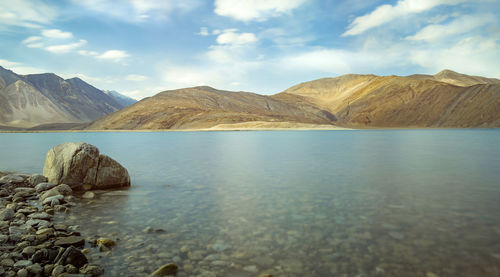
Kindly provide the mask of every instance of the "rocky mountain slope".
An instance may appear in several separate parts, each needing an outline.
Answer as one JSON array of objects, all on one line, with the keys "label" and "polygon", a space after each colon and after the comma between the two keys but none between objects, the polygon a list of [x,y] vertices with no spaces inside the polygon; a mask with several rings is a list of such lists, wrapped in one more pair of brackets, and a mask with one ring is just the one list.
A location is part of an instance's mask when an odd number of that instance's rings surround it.
[{"label": "rocky mountain slope", "polygon": [[251,93],[222,91],[207,87],[196,87],[162,92],[152,97],[144,99],[131,106],[103,117],[92,123],[88,129],[178,129],[201,128],[230,128],[230,126],[250,126],[271,122],[270,126],[287,126],[292,127],[298,124],[316,124],[360,128],[488,127],[500,127],[500,80],[466,75],[446,70],[434,75],[415,75],[404,77],[349,74],[334,78],[326,78],[303,83],[292,87],[277,95],[265,96]]},{"label": "rocky mountain slope", "polygon": [[208,87],[195,87],[184,89],[165,91],[154,96],[144,99],[133,105],[97,120],[90,125],[88,129],[180,129],[207,128],[222,124],[263,121],[268,122],[299,122],[317,124],[328,124],[335,119],[333,115],[312,105],[306,105],[302,107],[292,103],[285,103],[270,97],[246,92],[234,92],[218,90]]},{"label": "rocky mountain slope", "polygon": [[445,70],[435,75],[414,75],[406,77],[390,76],[358,75],[346,75],[335,78],[321,79],[297,85],[276,96],[283,97],[289,94],[302,96],[319,107],[326,109],[337,117],[339,125],[358,128],[375,127],[395,127],[399,128],[414,127],[500,127],[500,80],[464,75],[449,70]]},{"label": "rocky mountain slope", "polygon": [[126,106],[113,97],[90,85],[78,78],[74,78],[65,80],[57,75],[51,73],[26,75],[19,75],[0,66],[0,125],[12,127],[20,127],[24,128],[31,127],[42,124],[63,123],[79,123],[92,121],[102,116],[123,108]]}]

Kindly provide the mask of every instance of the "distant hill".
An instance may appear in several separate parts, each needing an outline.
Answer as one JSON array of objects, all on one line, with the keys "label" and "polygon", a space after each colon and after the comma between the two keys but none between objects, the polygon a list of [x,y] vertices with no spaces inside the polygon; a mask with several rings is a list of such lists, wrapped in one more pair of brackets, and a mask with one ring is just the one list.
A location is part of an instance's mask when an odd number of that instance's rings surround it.
[{"label": "distant hill", "polygon": [[165,91],[152,97],[146,98],[131,106],[97,120],[90,125],[88,129],[184,129],[212,127],[221,124],[261,121],[270,122],[299,122],[317,124],[330,124],[335,118],[329,113],[311,105],[303,107],[293,104],[285,103],[270,97],[246,92],[235,92],[218,90],[210,87],[194,87],[184,89]]},{"label": "distant hill", "polygon": [[28,128],[42,124],[65,123],[80,123],[92,121],[100,117],[126,107],[120,100],[101,91],[78,78],[64,79],[52,73],[25,75],[19,75],[0,66],[0,125],[8,127],[15,127]]},{"label": "distant hill", "polygon": [[500,127],[500,80],[466,75],[446,70],[434,75],[415,75],[404,77],[349,74],[333,78],[325,78],[299,84],[273,96],[267,96],[244,92],[234,92],[217,90],[209,87],[198,87],[166,91],[140,101],[126,108],[103,117],[92,123],[87,129],[155,129],[230,128],[234,126],[282,126],[294,127],[303,124],[312,124],[362,128],[406,128],[449,127]]},{"label": "distant hill", "polygon": [[103,90],[104,93],[112,97],[117,101],[123,106],[126,107],[131,105],[137,102],[138,101],[134,99],[119,93],[117,91],[107,90]]}]

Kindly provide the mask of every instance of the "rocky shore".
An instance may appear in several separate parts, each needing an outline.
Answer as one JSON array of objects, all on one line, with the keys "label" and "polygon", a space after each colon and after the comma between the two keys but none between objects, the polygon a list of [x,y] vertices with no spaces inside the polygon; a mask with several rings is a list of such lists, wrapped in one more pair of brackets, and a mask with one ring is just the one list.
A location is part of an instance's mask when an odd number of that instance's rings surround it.
[{"label": "rocky shore", "polygon": [[[45,276],[91,277],[105,274],[105,270],[99,265],[91,263],[88,257],[91,253],[102,252],[109,254],[117,242],[110,238],[98,236],[86,238],[78,231],[78,225],[68,225],[60,214],[69,214],[79,198],[88,199],[94,197],[93,189],[106,189],[130,186],[130,178],[126,169],[113,159],[100,153],[96,146],[84,143],[63,143],[49,150],[46,157],[43,175],[37,174],[0,173],[0,276],[22,277]],[[168,276],[177,274],[178,266],[172,263],[168,263],[156,269],[150,276]]]},{"label": "rocky shore", "polygon": [[75,197],[71,188],[65,184],[56,185],[47,182],[47,178],[41,175],[11,174],[0,173],[0,204],[2,208],[0,212],[0,275],[5,276],[99,276],[105,271],[98,265],[88,263],[85,253],[90,250],[84,247],[97,247],[97,241],[89,241],[82,237],[76,226],[68,226],[61,222],[54,220],[54,214],[59,213],[70,213]]}]

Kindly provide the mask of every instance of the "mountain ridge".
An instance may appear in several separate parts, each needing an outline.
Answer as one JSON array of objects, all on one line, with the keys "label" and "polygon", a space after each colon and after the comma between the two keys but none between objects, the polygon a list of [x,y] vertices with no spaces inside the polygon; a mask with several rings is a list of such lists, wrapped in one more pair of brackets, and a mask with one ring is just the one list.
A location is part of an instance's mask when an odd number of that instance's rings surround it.
[{"label": "mountain ridge", "polygon": [[80,123],[92,121],[104,115],[126,107],[113,97],[108,95],[77,77],[66,80],[53,73],[19,75],[0,66],[0,125],[15,127],[28,128],[43,124],[66,123]]}]

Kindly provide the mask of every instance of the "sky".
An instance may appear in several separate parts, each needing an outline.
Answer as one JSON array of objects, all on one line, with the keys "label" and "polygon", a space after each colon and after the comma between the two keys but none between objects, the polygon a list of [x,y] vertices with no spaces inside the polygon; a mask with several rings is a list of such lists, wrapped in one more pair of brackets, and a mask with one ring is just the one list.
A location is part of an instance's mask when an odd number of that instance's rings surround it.
[{"label": "sky", "polygon": [[391,1],[369,0],[81,0],[52,1],[35,0],[0,0],[0,65],[19,74],[52,72],[64,78],[78,77],[100,89],[114,90],[139,100],[165,90],[204,85],[226,90],[255,92],[261,94],[275,94],[299,83],[325,77],[333,77],[350,73],[388,75],[435,74],[444,69],[450,69],[461,73],[496,78],[500,77],[500,0],[403,0]]}]

